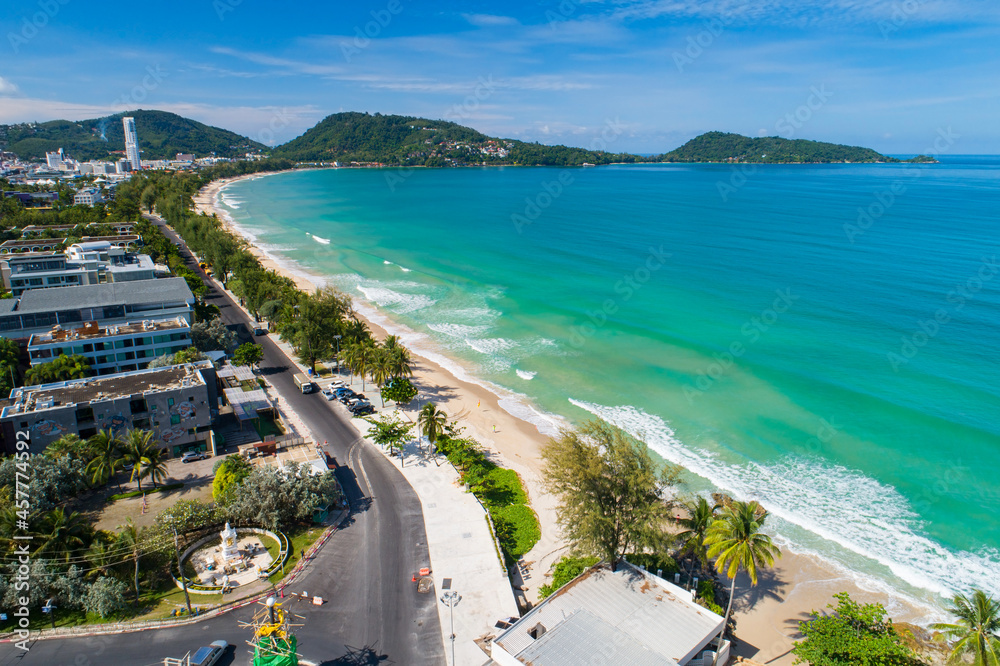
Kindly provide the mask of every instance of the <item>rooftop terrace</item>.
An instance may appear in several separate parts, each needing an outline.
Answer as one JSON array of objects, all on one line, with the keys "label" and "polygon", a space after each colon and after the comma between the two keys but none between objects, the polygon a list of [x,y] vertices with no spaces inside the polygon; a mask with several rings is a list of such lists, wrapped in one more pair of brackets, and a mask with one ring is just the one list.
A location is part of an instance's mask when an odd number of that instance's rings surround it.
[{"label": "rooftop terrace", "polygon": [[205,385],[205,380],[197,370],[211,367],[211,361],[200,361],[195,363],[152,369],[139,370],[100,377],[94,377],[13,389],[10,396],[13,404],[3,409],[0,417],[7,417],[16,414],[23,414],[96,401],[105,401],[181,388]]},{"label": "rooftop terrace", "polygon": [[60,326],[55,326],[49,333],[32,335],[28,342],[29,347],[56,342],[60,343],[69,341],[92,340],[115,336],[168,331],[189,328],[188,322],[182,318],[178,317],[171,320],[145,321],[100,328],[97,322],[91,321],[78,328],[64,329]]}]

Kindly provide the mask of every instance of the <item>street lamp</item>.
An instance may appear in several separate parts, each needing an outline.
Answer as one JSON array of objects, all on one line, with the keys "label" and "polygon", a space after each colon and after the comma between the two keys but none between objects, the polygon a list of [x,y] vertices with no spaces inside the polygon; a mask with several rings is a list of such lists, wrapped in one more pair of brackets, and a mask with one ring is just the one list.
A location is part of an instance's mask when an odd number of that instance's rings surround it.
[{"label": "street lamp", "polygon": [[269,614],[269,620],[270,624],[276,624],[276,621],[274,608],[276,601],[274,597],[270,596],[265,601]]},{"label": "street lamp", "polygon": [[337,342],[337,355],[338,373],[338,377],[342,376],[341,369],[340,346],[340,341],[343,335],[335,335],[334,338]]},{"label": "street lamp", "polygon": [[442,593],[441,601],[449,606],[450,610],[450,614],[451,632],[450,636],[452,657],[451,661],[452,666],[456,666],[455,647],[456,636],[454,629],[454,606],[461,600],[461,596],[457,591],[452,590]]}]

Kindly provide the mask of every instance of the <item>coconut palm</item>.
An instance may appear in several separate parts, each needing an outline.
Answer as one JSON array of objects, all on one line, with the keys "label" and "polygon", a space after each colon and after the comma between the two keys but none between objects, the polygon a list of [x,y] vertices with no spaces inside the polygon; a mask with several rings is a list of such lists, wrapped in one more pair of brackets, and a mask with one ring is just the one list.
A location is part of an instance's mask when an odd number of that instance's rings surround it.
[{"label": "coconut palm", "polygon": [[131,429],[126,434],[122,444],[125,462],[133,465],[129,481],[137,483],[137,489],[141,492],[141,481],[146,475],[143,471],[150,462],[150,454],[155,448],[152,432],[143,430]]},{"label": "coconut palm", "polygon": [[447,423],[447,415],[443,410],[439,410],[434,403],[428,402],[421,410],[418,416],[418,428],[420,433],[425,436],[432,445],[435,445],[438,439],[443,433]]},{"label": "coconut palm", "polygon": [[42,543],[36,551],[36,555],[46,555],[54,559],[64,559],[69,560],[72,551],[87,547],[92,537],[92,529],[86,518],[80,512],[72,512],[68,514],[61,508],[56,508],[46,513],[41,522],[40,538]]},{"label": "coconut palm", "polygon": [[118,526],[119,531],[116,542],[117,546],[128,551],[131,555],[134,561],[134,576],[135,604],[138,608],[139,598],[139,571],[140,557],[139,530],[131,518],[128,518],[125,524]]},{"label": "coconut palm", "polygon": [[[392,379],[392,360],[389,352],[383,348],[375,349],[375,351],[370,371],[372,379],[380,388]],[[381,406],[385,406],[383,397]]]},{"label": "coconut palm", "polygon": [[708,557],[716,558],[715,566],[720,573],[724,573],[731,579],[730,594],[724,621],[713,660],[713,666],[717,663],[719,652],[722,646],[724,634],[730,618],[735,590],[735,579],[740,570],[746,571],[754,587],[758,581],[758,567],[773,565],[775,557],[780,557],[780,551],[773,543],[770,537],[761,532],[767,513],[756,501],[747,502],[733,501],[725,507],[709,527],[705,539]]},{"label": "coconut palm", "polygon": [[143,478],[147,477],[152,479],[154,489],[158,482],[162,482],[167,476],[166,461],[166,454],[163,449],[155,447],[155,440],[153,440],[154,447],[149,450],[145,458],[145,462],[141,474]]},{"label": "coconut palm", "polygon": [[995,601],[992,596],[988,597],[982,590],[975,589],[970,598],[962,594],[957,594],[953,599],[949,610],[958,620],[954,623],[939,623],[931,625],[932,629],[940,631],[948,638],[955,641],[949,659],[950,664],[968,663],[965,656],[971,656],[973,666],[1000,666],[1000,601]]},{"label": "coconut palm", "polygon": [[676,519],[677,525],[684,529],[676,535],[681,545],[680,553],[691,555],[692,561],[689,573],[689,578],[693,577],[695,566],[706,566],[709,560],[705,540],[710,526],[716,517],[720,504],[710,504],[704,497],[700,497],[697,502],[682,505],[688,517]]},{"label": "coconut palm", "polygon": [[87,465],[86,470],[93,485],[102,485],[106,483],[120,471],[123,463],[123,456],[119,439],[109,431],[102,429],[88,440],[92,452],[94,456]]}]

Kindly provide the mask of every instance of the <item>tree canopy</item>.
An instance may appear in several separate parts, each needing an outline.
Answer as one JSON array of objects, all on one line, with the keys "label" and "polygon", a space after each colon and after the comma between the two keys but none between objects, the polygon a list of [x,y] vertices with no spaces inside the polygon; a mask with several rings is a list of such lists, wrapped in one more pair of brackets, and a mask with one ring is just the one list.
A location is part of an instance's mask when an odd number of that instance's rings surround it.
[{"label": "tree canopy", "polygon": [[645,444],[622,430],[601,420],[592,420],[577,430],[567,430],[543,447],[544,477],[549,489],[559,497],[558,518],[568,538],[581,553],[599,557],[615,567],[623,555],[633,548],[648,547],[661,550],[668,538],[664,528],[670,516],[668,490],[679,482],[680,469],[653,461]]}]

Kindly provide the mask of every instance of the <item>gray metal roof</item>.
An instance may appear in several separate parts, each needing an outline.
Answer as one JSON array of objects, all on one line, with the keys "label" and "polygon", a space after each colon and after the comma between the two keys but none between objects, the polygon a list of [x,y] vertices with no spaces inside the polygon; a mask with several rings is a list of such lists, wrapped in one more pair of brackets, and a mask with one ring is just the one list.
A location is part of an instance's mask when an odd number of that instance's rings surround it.
[{"label": "gray metal roof", "polygon": [[554,631],[548,631],[517,655],[520,662],[542,666],[553,664],[580,665],[596,663],[635,666],[661,666],[677,663],[672,660],[668,661],[644,644],[636,641],[626,634],[585,610],[580,610],[567,617]]},{"label": "gray metal roof", "polygon": [[[717,635],[723,624],[723,618],[694,603],[689,592],[662,579],[623,562],[616,573],[605,565],[599,565],[586,571],[533,609],[514,625],[495,639],[494,644],[524,663],[545,666],[570,666],[588,662],[602,650],[613,649],[616,655],[628,653],[628,658],[612,658],[601,663],[634,663],[685,664],[694,657]],[[586,660],[576,659],[570,651],[574,642],[592,641],[581,636],[586,632],[602,643],[599,651],[592,643]],[[546,632],[535,639],[528,632],[540,623]],[[595,619],[579,618],[568,624],[568,619],[583,611]],[[653,662],[641,661],[647,651],[656,657]],[[558,636],[565,631],[568,637]],[[595,620],[602,628],[595,628]]]},{"label": "gray metal roof", "polygon": [[112,305],[133,305],[181,302],[192,302],[194,297],[185,280],[179,277],[170,278],[75,286],[71,286],[29,290],[23,293],[15,311],[20,314],[25,314]]}]

